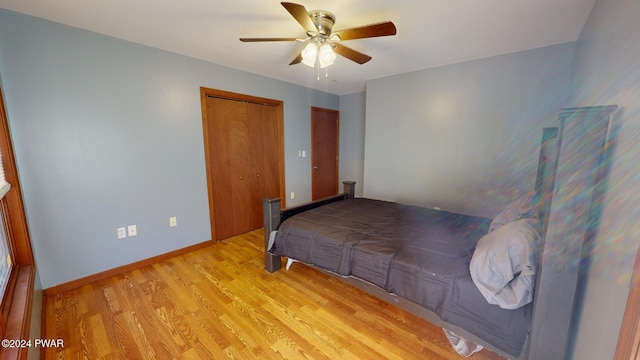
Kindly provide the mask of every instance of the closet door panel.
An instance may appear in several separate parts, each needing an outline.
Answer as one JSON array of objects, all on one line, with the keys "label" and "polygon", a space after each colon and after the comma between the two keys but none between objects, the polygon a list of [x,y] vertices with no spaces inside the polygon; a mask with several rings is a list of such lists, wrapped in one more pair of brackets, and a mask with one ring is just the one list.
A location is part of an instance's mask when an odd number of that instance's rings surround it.
[{"label": "closet door panel", "polygon": [[253,186],[253,195],[251,200],[253,211],[252,220],[254,229],[263,226],[262,207],[262,198],[267,197],[280,197],[279,169],[278,126],[277,107],[259,104],[249,103],[247,107],[250,137],[252,146],[250,152]]},{"label": "closet door panel", "polygon": [[232,106],[234,102],[212,97],[207,97],[207,117],[206,130],[210,137],[209,145],[207,149],[211,174],[210,180],[212,184],[212,196],[215,209],[212,208],[215,227],[215,239],[223,239],[233,235],[234,231],[233,212],[233,202],[231,189],[232,187],[232,179],[231,156],[232,152],[230,134],[230,123],[224,119],[238,117],[238,112],[242,110],[235,106]]},{"label": "closet door panel", "polygon": [[229,124],[230,150],[231,152],[231,185],[233,220],[234,235],[246,232],[254,229],[252,219],[252,209],[251,202],[253,191],[251,176],[252,171],[251,166],[250,151],[251,145],[247,115],[247,103],[229,100],[238,110],[226,119]]},{"label": "closet door panel", "polygon": [[262,197],[282,197],[283,174],[282,103],[278,101],[201,88],[203,107],[203,126],[205,141],[205,153],[207,161],[207,176],[209,191],[209,203],[212,231],[212,236],[217,240],[225,239],[263,226],[262,206]]}]

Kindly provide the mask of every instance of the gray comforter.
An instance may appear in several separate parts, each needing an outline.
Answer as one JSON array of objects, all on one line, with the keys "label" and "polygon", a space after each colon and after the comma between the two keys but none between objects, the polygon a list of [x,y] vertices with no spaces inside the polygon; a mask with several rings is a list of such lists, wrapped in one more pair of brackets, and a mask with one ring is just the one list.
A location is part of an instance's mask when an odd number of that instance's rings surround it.
[{"label": "gray comforter", "polygon": [[520,354],[529,329],[531,314],[531,304],[512,310],[506,310],[487,302],[470,277],[469,264],[478,240],[487,233],[490,219],[482,218],[370,199],[357,198],[334,203],[301,213],[283,222],[279,228],[270,252],[275,255],[284,256],[345,276],[353,276],[374,284],[390,292],[421,305],[440,316],[443,320],[461,327],[507,353],[516,356]]}]

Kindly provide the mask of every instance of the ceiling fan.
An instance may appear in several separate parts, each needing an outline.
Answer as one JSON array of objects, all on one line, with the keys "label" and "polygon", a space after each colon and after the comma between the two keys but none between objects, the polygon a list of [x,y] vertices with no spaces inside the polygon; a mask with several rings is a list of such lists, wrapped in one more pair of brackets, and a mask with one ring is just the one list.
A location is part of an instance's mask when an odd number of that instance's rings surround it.
[{"label": "ceiling fan", "polygon": [[303,5],[286,2],[281,2],[282,6],[286,9],[305,30],[307,37],[302,39],[296,38],[239,38],[243,42],[297,41],[296,42],[308,43],[301,52],[289,65],[301,63],[315,68],[316,62],[322,68],[332,65],[337,54],[347,58],[359,64],[363,64],[371,60],[370,56],[342,45],[340,41],[395,35],[397,27],[390,21],[377,23],[336,31],[331,31],[335,22],[335,17],[332,13],[322,10],[307,11]]}]

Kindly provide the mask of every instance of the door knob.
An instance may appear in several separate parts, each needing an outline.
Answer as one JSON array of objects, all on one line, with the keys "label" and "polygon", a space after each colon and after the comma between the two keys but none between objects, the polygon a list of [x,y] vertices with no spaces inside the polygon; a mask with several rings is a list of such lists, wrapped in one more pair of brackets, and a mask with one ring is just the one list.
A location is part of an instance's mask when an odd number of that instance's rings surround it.
[{"label": "door knob", "polygon": [[319,170],[319,166],[314,166],[313,169],[315,170]]}]

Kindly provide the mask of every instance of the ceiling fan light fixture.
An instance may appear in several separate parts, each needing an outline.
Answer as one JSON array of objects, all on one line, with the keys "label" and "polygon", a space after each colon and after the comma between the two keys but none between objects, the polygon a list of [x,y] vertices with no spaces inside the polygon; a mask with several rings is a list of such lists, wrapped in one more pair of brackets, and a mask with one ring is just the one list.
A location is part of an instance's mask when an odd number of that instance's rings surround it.
[{"label": "ceiling fan light fixture", "polygon": [[333,50],[332,46],[328,43],[324,43],[320,48],[319,53],[319,57],[320,67],[323,68],[333,65],[334,62],[336,58],[336,55]]},{"label": "ceiling fan light fixture", "polygon": [[294,41],[307,44],[304,48],[288,65],[293,65],[301,63],[313,68],[327,68],[333,64],[337,55],[342,56],[356,63],[361,64],[367,63],[372,57],[340,44],[342,41],[396,35],[396,28],[392,21],[387,21],[349,28],[333,32],[335,17],[332,13],[322,10],[316,10],[308,11],[303,5],[287,2],[280,3],[304,29],[307,36],[305,39],[279,37],[245,38],[239,38],[243,42],[262,42],[271,41],[275,42],[288,41]]},{"label": "ceiling fan light fixture", "polygon": [[315,64],[318,53],[318,48],[316,44],[312,42],[309,42],[305,47],[301,53],[302,57],[302,63],[310,67],[315,67]]}]

